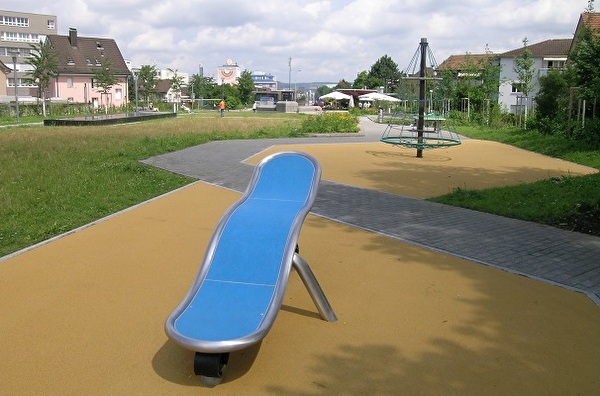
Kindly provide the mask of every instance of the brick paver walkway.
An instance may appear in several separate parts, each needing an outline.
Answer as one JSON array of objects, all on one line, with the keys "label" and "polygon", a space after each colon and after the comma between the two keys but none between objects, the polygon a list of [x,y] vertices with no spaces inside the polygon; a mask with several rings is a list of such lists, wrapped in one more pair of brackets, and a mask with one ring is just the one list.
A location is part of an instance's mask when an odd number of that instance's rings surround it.
[{"label": "brick paver walkway", "polygon": [[[600,307],[600,238],[536,224],[377,191],[360,188],[323,180],[312,213],[336,221],[385,235],[399,240],[509,271],[587,294]],[[243,192],[252,172],[252,167],[241,162],[246,159],[275,144],[301,144],[343,141],[347,142],[378,141],[386,127],[363,118],[361,122],[361,135],[354,137],[316,137],[312,138],[228,141],[213,142],[148,159],[145,163],[206,182]]]}]

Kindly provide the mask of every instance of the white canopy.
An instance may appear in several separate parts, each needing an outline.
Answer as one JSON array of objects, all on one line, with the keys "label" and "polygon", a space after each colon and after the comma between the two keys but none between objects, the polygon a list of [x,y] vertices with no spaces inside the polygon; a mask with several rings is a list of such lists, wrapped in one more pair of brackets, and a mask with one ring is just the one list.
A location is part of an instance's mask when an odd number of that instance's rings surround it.
[{"label": "white canopy", "polygon": [[341,92],[337,91],[334,91],[330,93],[322,96],[321,95],[320,99],[324,99],[343,100],[349,100],[349,107],[354,107],[354,100],[352,96],[351,95],[347,95]]},{"label": "white canopy", "polygon": [[359,96],[359,100],[364,101],[372,101],[376,100],[394,102],[399,102],[400,100],[394,97],[380,93],[376,92],[366,94],[362,95]]}]

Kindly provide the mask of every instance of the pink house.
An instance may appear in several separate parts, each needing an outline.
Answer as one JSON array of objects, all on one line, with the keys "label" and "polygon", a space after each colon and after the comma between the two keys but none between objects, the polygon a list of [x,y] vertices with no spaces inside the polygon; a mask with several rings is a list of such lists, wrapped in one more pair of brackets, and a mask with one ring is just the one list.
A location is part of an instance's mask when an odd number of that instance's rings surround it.
[{"label": "pink house", "polygon": [[[48,35],[47,39],[57,56],[58,70],[57,76],[51,80],[47,97],[59,98],[74,103],[88,103],[93,104],[95,108],[99,106],[119,107],[128,103],[128,78],[131,74],[116,43],[113,39],[85,37],[78,37],[76,29],[70,28],[68,36],[54,35]],[[104,94],[95,83],[94,78],[95,73],[101,65],[103,61],[107,61],[110,66],[110,72],[117,78],[117,83],[111,88],[109,93]]]}]

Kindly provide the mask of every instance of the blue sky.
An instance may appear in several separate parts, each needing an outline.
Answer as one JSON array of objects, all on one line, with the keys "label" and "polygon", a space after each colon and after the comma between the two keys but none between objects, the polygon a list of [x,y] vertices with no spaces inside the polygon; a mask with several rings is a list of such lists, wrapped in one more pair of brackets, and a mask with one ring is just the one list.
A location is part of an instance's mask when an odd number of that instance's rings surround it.
[{"label": "blue sky", "polygon": [[439,64],[451,54],[482,53],[487,49],[499,53],[522,47],[522,38],[527,37],[530,44],[553,38],[572,38],[579,16],[587,8],[588,0],[356,0],[352,1],[282,0],[195,0],[181,1],[163,0],[156,2],[140,0],[101,1],[95,0],[4,0],[1,7],[5,10],[57,15],[59,34],[66,35],[70,27],[76,27],[80,36],[114,38],[124,56],[135,65],[154,64],[159,68],[172,68],[181,72],[196,73],[202,63],[205,76],[215,76],[217,68],[229,59],[239,64],[243,69],[268,71],[286,83],[289,78],[289,58],[292,57],[292,82],[354,80],[358,72],[366,70],[383,55],[389,55],[403,71],[409,64],[422,37],[426,37]]}]

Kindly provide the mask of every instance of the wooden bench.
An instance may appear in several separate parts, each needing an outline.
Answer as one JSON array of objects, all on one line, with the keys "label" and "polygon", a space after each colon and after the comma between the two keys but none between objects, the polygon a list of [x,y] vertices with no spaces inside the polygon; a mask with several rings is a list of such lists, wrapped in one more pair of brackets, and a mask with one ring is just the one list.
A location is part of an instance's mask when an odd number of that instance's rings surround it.
[{"label": "wooden bench", "polygon": [[168,318],[165,325],[166,334],[182,347],[195,351],[194,370],[206,386],[220,383],[230,352],[246,348],[261,341],[270,329],[280,308],[292,266],[296,269],[307,288],[323,319],[334,322],[337,318],[308,265],[298,254],[297,241],[301,226],[315,199],[320,177],[320,166],[314,158],[304,153],[287,151],[274,154],[261,161],[256,167],[248,187],[242,198],[226,211],[216,227],[195,282],[183,300]]}]

